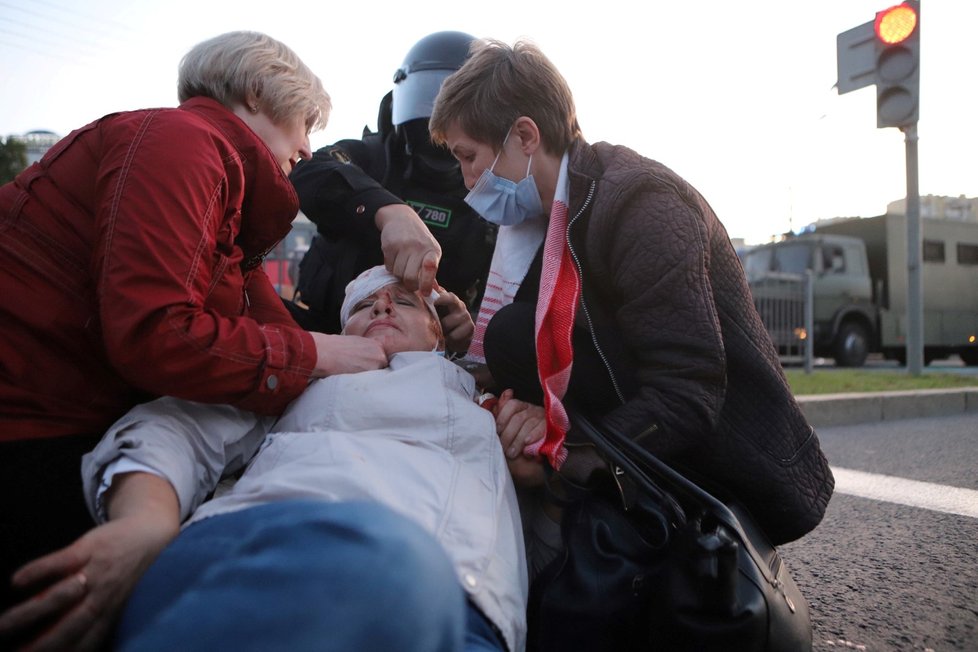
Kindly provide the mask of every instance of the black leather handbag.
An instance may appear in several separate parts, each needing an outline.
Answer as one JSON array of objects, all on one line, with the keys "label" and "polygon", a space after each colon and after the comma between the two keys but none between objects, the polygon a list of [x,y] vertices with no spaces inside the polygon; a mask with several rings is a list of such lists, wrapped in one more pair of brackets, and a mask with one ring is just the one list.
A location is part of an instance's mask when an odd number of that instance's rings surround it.
[{"label": "black leather handbag", "polygon": [[799,652],[812,649],[812,633],[808,606],[776,551],[746,511],[731,503],[725,504],[627,438],[615,432],[602,432],[577,414],[572,419],[610,465],[614,476],[608,491],[590,488],[566,501],[561,523],[565,550],[536,577],[530,590],[528,650],[536,652],[663,650]]}]

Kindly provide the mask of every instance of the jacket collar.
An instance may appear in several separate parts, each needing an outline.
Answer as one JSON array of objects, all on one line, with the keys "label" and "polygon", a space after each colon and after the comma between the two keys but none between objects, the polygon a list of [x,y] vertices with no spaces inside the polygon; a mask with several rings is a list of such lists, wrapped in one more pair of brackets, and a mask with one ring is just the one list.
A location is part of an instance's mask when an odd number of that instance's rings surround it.
[{"label": "jacket collar", "polygon": [[179,109],[190,111],[204,118],[222,133],[229,145],[237,151],[244,178],[244,195],[241,206],[241,225],[235,242],[244,255],[241,265],[246,270],[260,265],[265,255],[290,232],[292,223],[299,210],[299,202],[293,186],[267,146],[253,130],[224,105],[212,99],[204,97],[194,97],[182,103]]},{"label": "jacket collar", "polygon": [[592,146],[585,141],[579,138],[572,143],[569,149],[568,174],[570,185],[571,211],[573,215],[575,208],[574,203],[581,201],[587,194],[592,183],[601,175],[601,164]]}]

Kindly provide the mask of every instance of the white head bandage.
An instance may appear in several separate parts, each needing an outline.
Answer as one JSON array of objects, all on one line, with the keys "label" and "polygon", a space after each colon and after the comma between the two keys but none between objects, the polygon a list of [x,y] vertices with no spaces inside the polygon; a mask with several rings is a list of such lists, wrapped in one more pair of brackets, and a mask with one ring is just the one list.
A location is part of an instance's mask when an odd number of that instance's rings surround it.
[{"label": "white head bandage", "polygon": [[[390,285],[401,283],[399,279],[388,271],[385,266],[379,265],[366,270],[349,283],[347,283],[345,296],[340,313],[340,320],[341,328],[345,329],[346,324],[355,306],[381,289]],[[424,301],[435,320],[440,321],[433,303],[439,295],[433,289],[430,294]]]}]

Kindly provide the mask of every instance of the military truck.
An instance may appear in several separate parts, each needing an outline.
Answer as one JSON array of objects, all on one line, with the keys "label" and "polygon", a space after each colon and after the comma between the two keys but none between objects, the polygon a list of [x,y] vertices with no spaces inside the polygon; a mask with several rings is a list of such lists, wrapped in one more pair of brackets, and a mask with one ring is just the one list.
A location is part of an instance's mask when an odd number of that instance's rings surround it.
[{"label": "military truck", "polygon": [[[815,356],[834,358],[838,366],[862,367],[869,352],[877,352],[906,364],[907,298],[907,265],[906,220],[904,215],[888,214],[869,218],[851,218],[820,224],[812,231],[751,249],[741,256],[756,304],[778,347],[784,349],[786,332],[803,338],[811,335]],[[978,222],[925,218],[921,220],[923,255],[922,279],[924,364],[957,353],[968,366],[978,364]],[[809,269],[812,281],[813,334],[799,325],[787,329],[781,314],[799,314],[784,309],[786,302],[799,300],[803,293],[787,294],[783,278],[793,278],[798,284]]]}]

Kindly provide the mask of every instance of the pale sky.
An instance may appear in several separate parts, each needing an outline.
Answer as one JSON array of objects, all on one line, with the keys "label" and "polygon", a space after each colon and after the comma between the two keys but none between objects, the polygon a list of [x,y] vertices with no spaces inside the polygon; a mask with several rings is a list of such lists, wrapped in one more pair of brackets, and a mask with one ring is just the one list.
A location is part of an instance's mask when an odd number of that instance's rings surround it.
[{"label": "pale sky", "polygon": [[[836,92],[836,34],[866,22],[897,0],[826,0],[822,2],[685,0],[600,0],[596,2],[377,0],[370,2],[214,0],[0,0],[0,135],[47,129],[62,135],[109,112],[175,104],[178,59],[197,42],[230,30],[260,30],[290,45],[322,79],[335,104],[329,127],[311,137],[314,149],[343,138],[358,137],[366,124],[375,129],[378,104],[411,46],[428,33],[452,29],[511,42],[522,37],[536,42],[563,73],[573,90],[585,139],[626,145],[669,166],[699,189],[715,209],[731,236],[755,243],[826,217],[882,214],[889,202],[906,196],[904,137],[898,129],[876,129],[875,90],[871,87],[840,96]],[[978,197],[978,87],[971,76],[978,61],[978,3],[968,0],[923,0],[919,172],[920,194]]]}]

